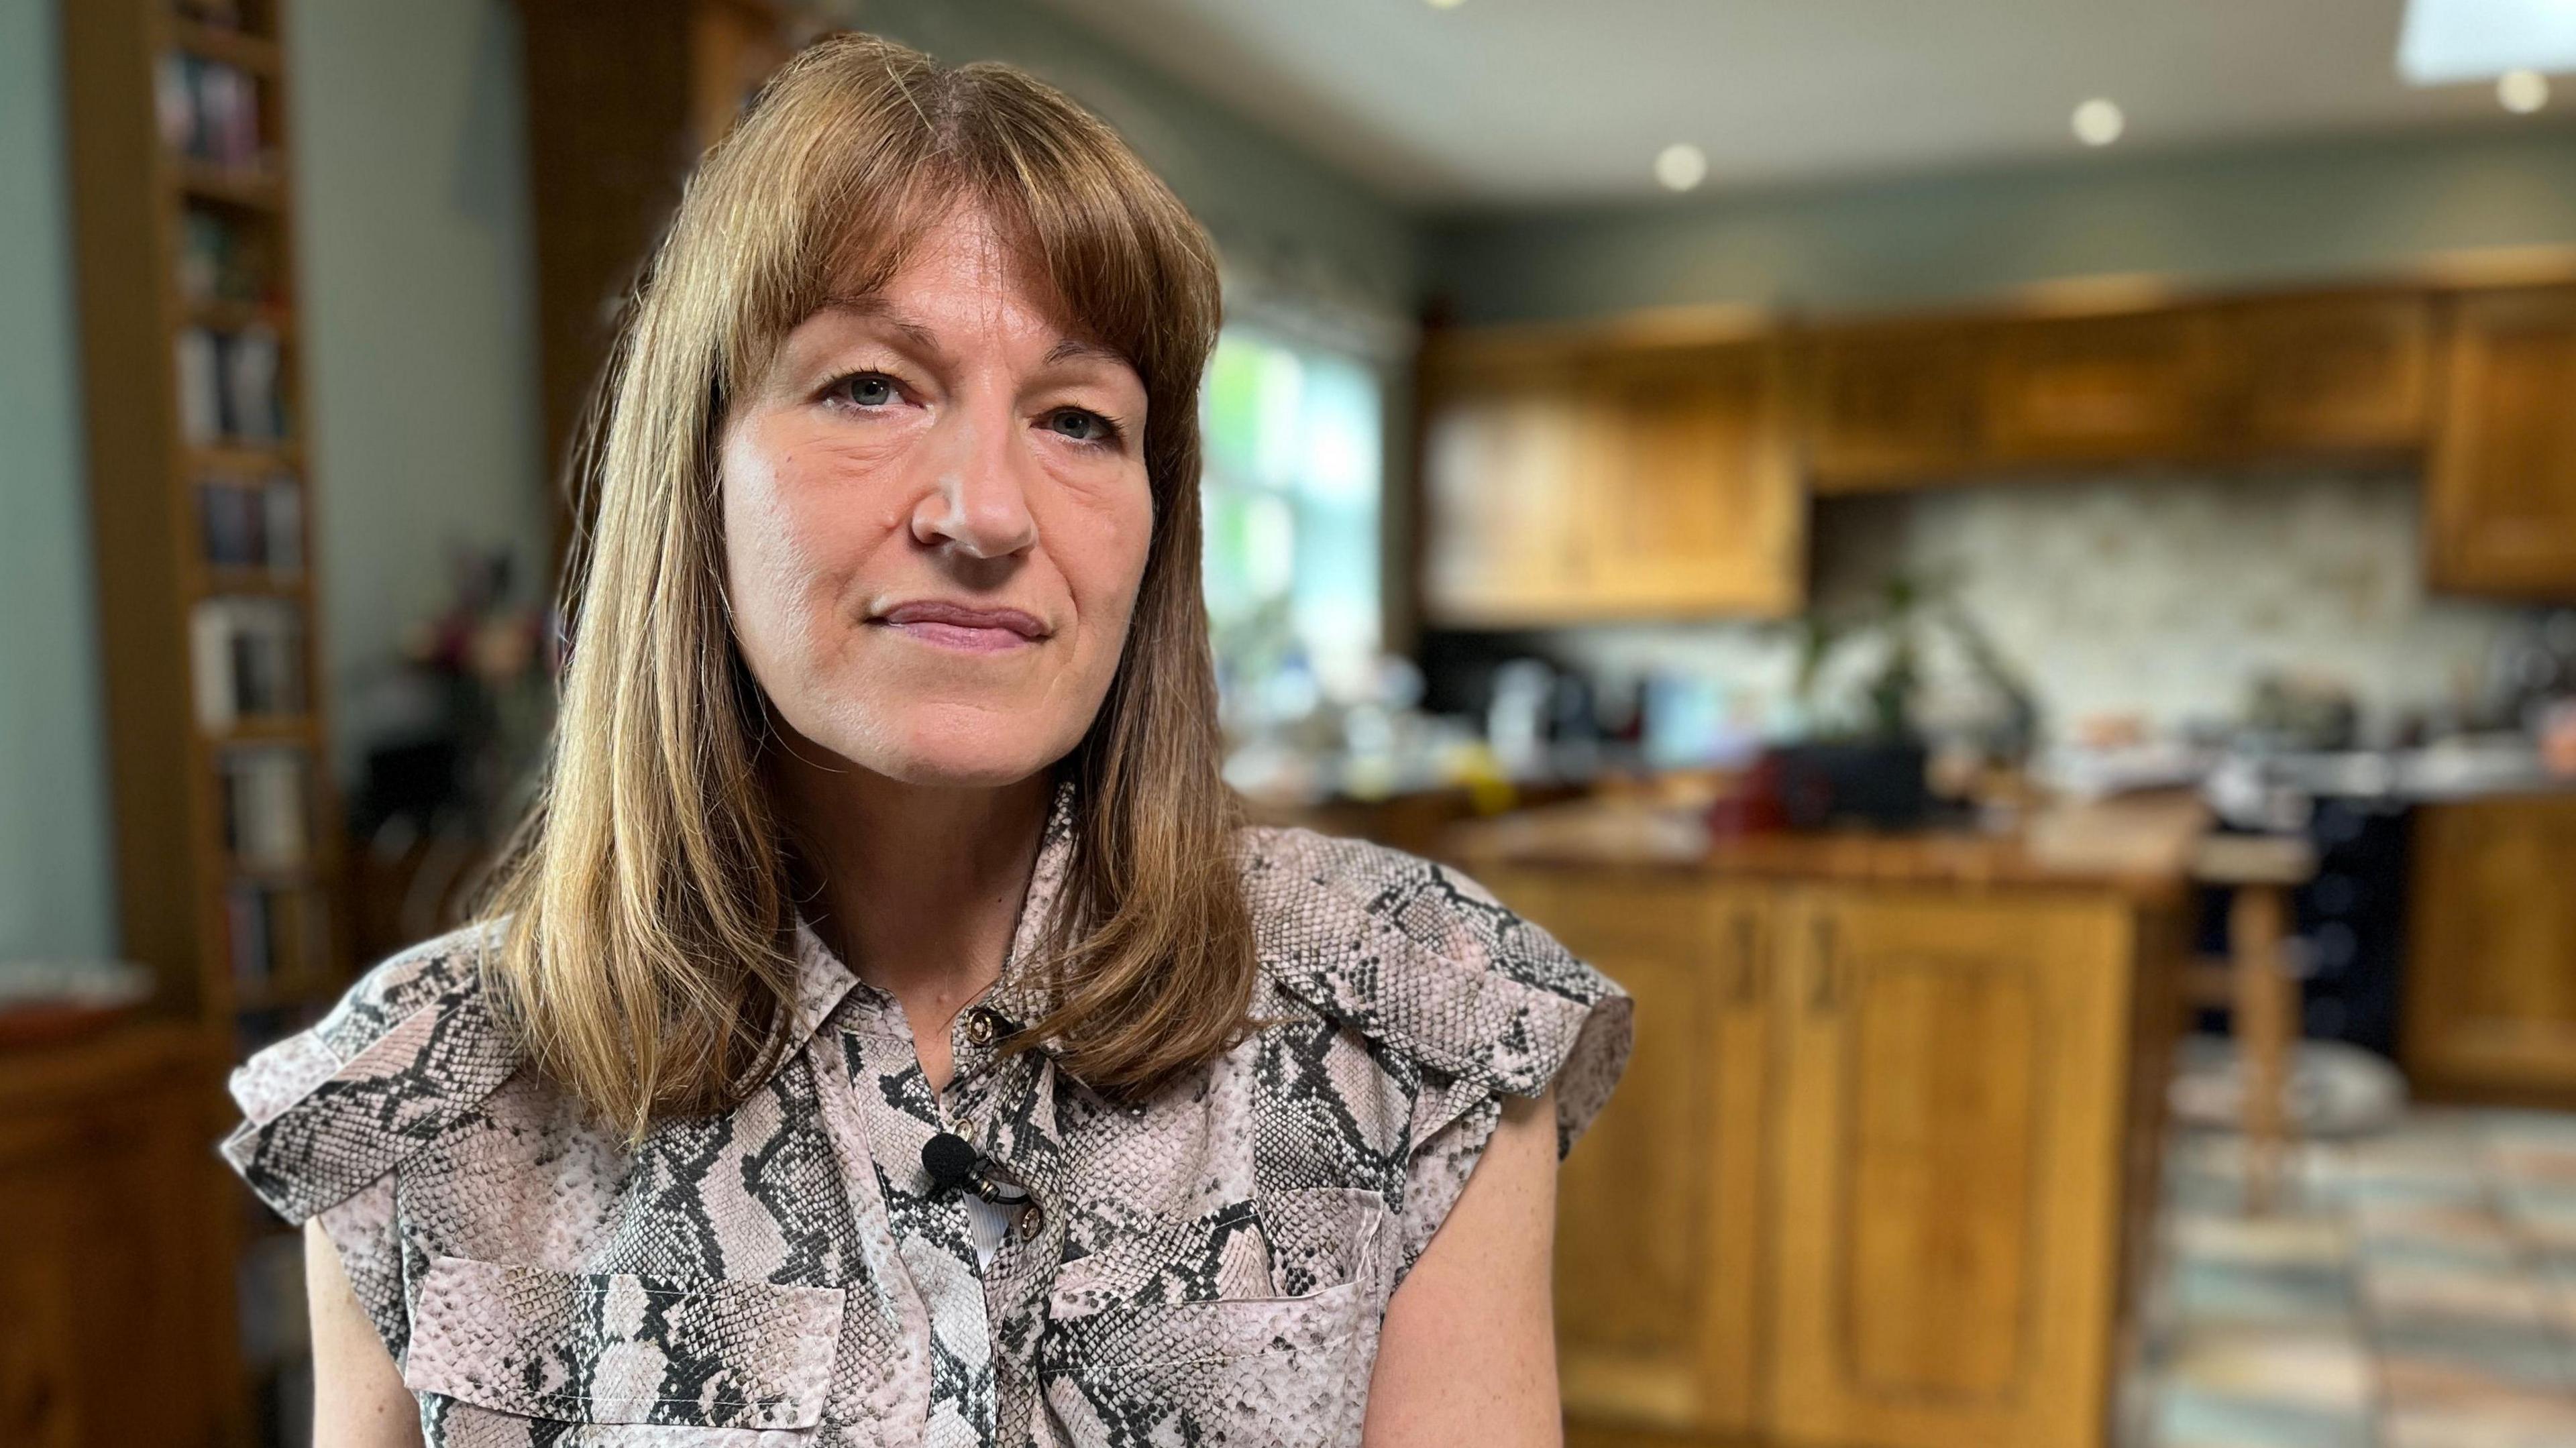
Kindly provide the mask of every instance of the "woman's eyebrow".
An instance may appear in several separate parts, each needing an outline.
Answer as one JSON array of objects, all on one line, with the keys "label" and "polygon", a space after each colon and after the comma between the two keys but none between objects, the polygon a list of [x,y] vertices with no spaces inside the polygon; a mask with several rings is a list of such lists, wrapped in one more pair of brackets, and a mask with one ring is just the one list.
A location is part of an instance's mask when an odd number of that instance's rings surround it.
[{"label": "woman's eyebrow", "polygon": [[939,351],[937,335],[930,327],[897,316],[882,297],[869,295],[827,297],[821,309],[841,311],[882,323],[920,351],[935,353]]},{"label": "woman's eyebrow", "polygon": [[1124,367],[1132,365],[1124,355],[1108,346],[1078,338],[1067,338],[1055,344],[1045,355],[1043,361],[1046,366],[1077,359],[1097,360]]}]

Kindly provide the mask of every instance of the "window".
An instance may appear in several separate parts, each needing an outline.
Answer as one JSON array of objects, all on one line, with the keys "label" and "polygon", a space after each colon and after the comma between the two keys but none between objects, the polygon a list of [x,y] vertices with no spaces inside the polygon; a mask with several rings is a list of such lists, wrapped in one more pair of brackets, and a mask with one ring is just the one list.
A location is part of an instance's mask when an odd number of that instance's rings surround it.
[{"label": "window", "polygon": [[1294,344],[1252,328],[1228,327],[1214,350],[1203,389],[1205,590],[1225,719],[1235,737],[1262,733],[1272,724],[1302,718],[1325,701],[1350,702],[1369,692],[1380,646],[1381,381],[1371,364],[1354,356]]}]

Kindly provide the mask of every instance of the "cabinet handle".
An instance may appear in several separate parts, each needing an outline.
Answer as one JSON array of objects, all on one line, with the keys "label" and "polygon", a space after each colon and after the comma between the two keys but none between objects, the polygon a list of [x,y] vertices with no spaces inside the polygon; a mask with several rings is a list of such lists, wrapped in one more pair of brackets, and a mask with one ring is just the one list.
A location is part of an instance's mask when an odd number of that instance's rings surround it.
[{"label": "cabinet handle", "polygon": [[1736,973],[1733,995],[1734,1004],[1745,1007],[1757,1004],[1763,995],[1762,980],[1762,961],[1759,954],[1755,920],[1749,911],[1737,914],[1734,920]]},{"label": "cabinet handle", "polygon": [[1837,973],[1838,967],[1834,922],[1830,916],[1819,916],[1812,923],[1815,955],[1814,973],[1809,1002],[1812,1014],[1831,1013],[1837,1006]]}]

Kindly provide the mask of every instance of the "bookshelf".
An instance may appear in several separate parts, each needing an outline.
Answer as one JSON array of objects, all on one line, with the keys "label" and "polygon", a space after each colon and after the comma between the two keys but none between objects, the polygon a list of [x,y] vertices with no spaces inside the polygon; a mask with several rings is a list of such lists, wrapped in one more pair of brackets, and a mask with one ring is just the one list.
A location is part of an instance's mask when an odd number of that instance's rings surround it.
[{"label": "bookshelf", "polygon": [[83,373],[122,927],[126,953],[159,975],[158,1007],[205,1023],[238,1054],[295,1023],[276,1014],[325,1004],[346,982],[339,843],[321,691],[311,529],[313,479],[301,441],[289,147],[279,0],[105,0],[65,7]]},{"label": "bookshelf", "polygon": [[[155,973],[154,1016],[198,1041],[206,1063],[231,1060],[318,1017],[349,979],[342,818],[330,776],[329,725],[321,681],[312,523],[315,482],[304,443],[283,0],[81,0],[61,6],[81,367],[122,954]],[[301,1399],[296,1240],[236,1189],[203,1205],[173,1197],[192,1239],[233,1265],[208,1292],[198,1354],[239,1393],[217,1390],[220,1444],[270,1441]],[[209,1071],[202,1086],[207,1143],[230,1117]]]}]

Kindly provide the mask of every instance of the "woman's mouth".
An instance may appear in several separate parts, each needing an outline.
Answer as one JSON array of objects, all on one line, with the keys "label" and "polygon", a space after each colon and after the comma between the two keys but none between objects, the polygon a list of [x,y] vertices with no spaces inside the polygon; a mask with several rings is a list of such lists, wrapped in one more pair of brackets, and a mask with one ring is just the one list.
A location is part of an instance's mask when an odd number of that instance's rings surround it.
[{"label": "woman's mouth", "polygon": [[1032,646],[1048,633],[1037,617],[1016,609],[979,607],[946,600],[919,600],[901,604],[880,614],[873,620],[924,644],[957,652],[987,654],[1006,652]]}]

